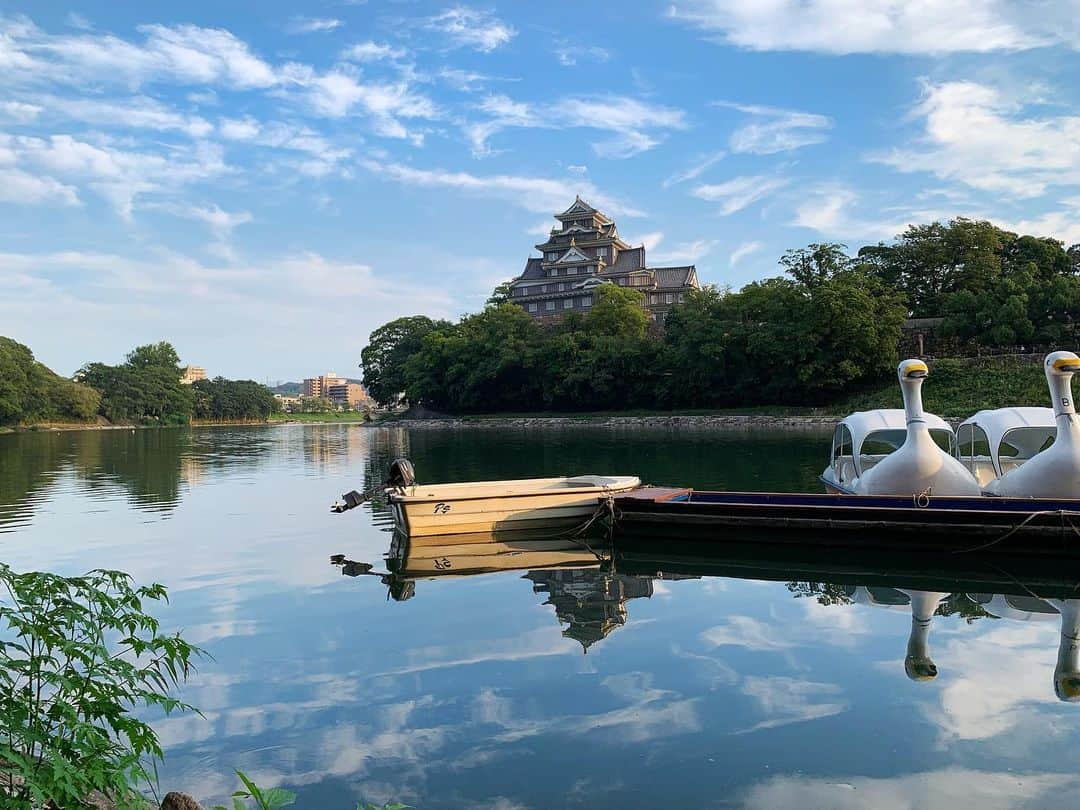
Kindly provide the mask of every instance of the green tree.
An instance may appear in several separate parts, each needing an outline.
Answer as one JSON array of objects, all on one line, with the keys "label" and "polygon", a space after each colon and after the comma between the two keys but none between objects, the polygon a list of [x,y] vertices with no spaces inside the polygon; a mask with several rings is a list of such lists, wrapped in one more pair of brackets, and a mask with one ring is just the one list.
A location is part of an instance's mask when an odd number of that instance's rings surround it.
[{"label": "green tree", "polygon": [[424,337],[434,330],[449,326],[446,321],[436,321],[424,316],[411,316],[400,318],[383,325],[371,333],[368,343],[361,352],[361,365],[363,369],[363,383],[370,396],[377,402],[386,406],[397,405],[406,388],[405,365],[409,358],[420,350]]},{"label": "green tree", "polygon": [[851,266],[852,261],[846,254],[846,246],[838,243],[812,243],[808,247],[786,251],[779,263],[786,268],[786,272],[800,284],[809,289],[813,289]]},{"label": "green tree", "polygon": [[91,420],[98,410],[99,395],[91,389],[61,377],[37,361],[28,347],[9,338],[0,337],[0,424],[31,423],[44,420],[81,421]]},{"label": "green tree", "polygon": [[491,295],[485,302],[485,306],[498,306],[511,301],[511,294],[512,290],[510,281],[505,281],[498,284],[494,289]]},{"label": "green tree", "polygon": [[593,289],[593,305],[585,317],[584,322],[585,331],[592,336],[604,336],[638,341],[644,337],[648,327],[649,319],[644,307],[645,301],[642,292],[626,287],[620,287],[613,284],[602,284]]}]

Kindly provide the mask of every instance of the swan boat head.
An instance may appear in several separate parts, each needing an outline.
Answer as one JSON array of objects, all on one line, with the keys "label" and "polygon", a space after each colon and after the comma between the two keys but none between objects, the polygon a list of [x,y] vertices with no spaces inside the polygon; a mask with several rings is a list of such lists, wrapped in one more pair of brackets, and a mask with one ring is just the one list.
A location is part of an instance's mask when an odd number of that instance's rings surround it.
[{"label": "swan boat head", "polygon": [[1054,443],[1021,466],[1008,472],[985,486],[986,494],[1010,497],[1028,497],[1069,499],[1080,498],[1080,417],[1077,413],[1071,390],[1072,376],[1080,370],[1080,357],[1070,351],[1056,351],[1046,356],[1044,363],[1044,371],[1051,399],[1056,429]]},{"label": "swan boat head", "polygon": [[980,495],[980,489],[974,476],[954,457],[940,448],[933,440],[928,427],[928,416],[923,409],[921,390],[923,382],[929,373],[928,367],[922,360],[911,359],[900,362],[897,372],[903,398],[906,426],[906,436],[902,446],[855,480],[853,487],[855,494],[910,495],[920,494],[961,496]]}]

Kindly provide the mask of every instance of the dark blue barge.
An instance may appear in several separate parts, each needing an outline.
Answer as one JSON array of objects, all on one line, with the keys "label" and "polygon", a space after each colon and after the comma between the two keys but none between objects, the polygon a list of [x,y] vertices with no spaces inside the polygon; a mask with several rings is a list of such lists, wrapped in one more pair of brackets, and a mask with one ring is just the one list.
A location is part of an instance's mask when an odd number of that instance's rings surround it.
[{"label": "dark blue barge", "polygon": [[616,531],[661,536],[785,545],[955,553],[1017,553],[1080,558],[1080,500],[1047,500],[991,497],[873,496],[793,493],[716,492],[664,487],[642,487],[614,499]]}]

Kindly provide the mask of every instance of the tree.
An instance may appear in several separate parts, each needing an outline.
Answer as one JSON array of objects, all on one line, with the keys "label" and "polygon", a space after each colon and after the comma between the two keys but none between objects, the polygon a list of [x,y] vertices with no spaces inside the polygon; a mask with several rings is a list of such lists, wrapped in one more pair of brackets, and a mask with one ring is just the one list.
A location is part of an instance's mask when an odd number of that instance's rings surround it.
[{"label": "tree", "polygon": [[114,366],[92,362],[79,371],[79,380],[101,392],[101,413],[112,421],[168,425],[186,424],[191,418],[193,405],[191,391],[180,382],[182,374],[177,353],[170,343],[162,342],[138,347],[131,351],[122,365]]},{"label": "tree", "polygon": [[601,284],[593,289],[593,305],[584,320],[584,327],[587,333],[594,336],[604,336],[638,341],[644,337],[648,327],[649,319],[644,308],[645,300],[643,295],[640,291],[611,284]]},{"label": "tree", "polygon": [[837,243],[812,243],[808,247],[786,251],[779,262],[794,279],[808,289],[813,289],[851,266],[852,261],[845,252],[847,246]]},{"label": "tree", "polygon": [[509,303],[511,299],[511,294],[512,290],[510,281],[503,281],[495,287],[491,295],[485,302],[485,306],[498,306],[504,303]]},{"label": "tree", "polygon": [[371,333],[368,344],[361,351],[361,365],[363,369],[363,383],[369,394],[380,404],[388,406],[397,405],[406,390],[405,364],[409,357],[419,351],[425,336],[434,330],[450,325],[444,321],[435,321],[425,316],[409,316],[394,320],[380,327]]}]

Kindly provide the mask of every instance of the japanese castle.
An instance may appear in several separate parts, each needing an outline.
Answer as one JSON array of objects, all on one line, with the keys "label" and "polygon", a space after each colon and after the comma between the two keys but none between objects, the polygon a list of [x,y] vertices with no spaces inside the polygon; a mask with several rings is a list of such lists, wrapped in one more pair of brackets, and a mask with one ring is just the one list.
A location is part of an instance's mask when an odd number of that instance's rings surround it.
[{"label": "japanese castle", "polygon": [[620,238],[614,221],[578,197],[566,211],[554,215],[561,225],[552,229],[547,241],[536,246],[542,256],[528,258],[522,274],[511,282],[511,301],[523,307],[529,314],[546,321],[557,319],[567,312],[586,312],[593,305],[593,292],[598,285],[611,283],[636,289],[643,293],[646,307],[655,320],[662,321],[672,304],[682,301],[687,290],[699,288],[695,266],[667,267],[650,267],[646,265],[645,246],[632,247]]}]

